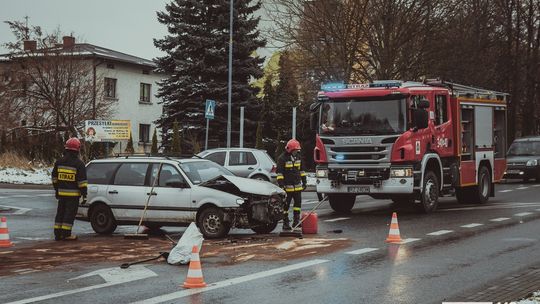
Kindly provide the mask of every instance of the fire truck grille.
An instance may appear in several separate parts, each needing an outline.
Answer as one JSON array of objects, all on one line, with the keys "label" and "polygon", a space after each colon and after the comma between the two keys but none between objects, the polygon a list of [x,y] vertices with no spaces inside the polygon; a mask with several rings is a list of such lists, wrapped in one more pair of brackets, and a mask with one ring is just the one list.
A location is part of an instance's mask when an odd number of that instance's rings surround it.
[{"label": "fire truck grille", "polygon": [[390,156],[391,145],[375,145],[373,146],[331,146],[328,150],[330,159],[337,162],[346,163],[355,163],[376,164],[382,162],[386,162],[389,160]]}]

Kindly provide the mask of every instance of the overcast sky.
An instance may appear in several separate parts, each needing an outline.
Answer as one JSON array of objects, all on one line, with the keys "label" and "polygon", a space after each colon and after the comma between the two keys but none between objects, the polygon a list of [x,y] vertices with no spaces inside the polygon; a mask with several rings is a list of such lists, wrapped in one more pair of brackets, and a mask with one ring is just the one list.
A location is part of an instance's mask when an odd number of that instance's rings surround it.
[{"label": "overcast sky", "polygon": [[[171,0],[35,0],[0,0],[0,44],[15,40],[8,26],[4,21],[9,20],[24,20],[25,15],[29,17],[29,24],[42,26],[45,31],[50,32],[59,26],[63,33],[74,33],[75,38],[80,38],[78,42],[85,42],[148,59],[163,55],[153,46],[153,38],[162,38],[166,33],[166,27],[157,21],[156,12],[163,11],[165,6]],[[6,49],[0,46],[0,54],[8,53]],[[260,50],[260,55],[267,55],[268,51]]]}]

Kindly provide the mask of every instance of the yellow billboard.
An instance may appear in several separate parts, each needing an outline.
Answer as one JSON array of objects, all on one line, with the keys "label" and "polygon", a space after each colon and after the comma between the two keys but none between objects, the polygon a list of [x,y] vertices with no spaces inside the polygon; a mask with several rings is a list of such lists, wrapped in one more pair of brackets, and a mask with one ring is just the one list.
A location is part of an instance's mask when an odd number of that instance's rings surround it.
[{"label": "yellow billboard", "polygon": [[129,140],[131,132],[131,120],[85,120],[85,140],[92,142],[127,140]]}]

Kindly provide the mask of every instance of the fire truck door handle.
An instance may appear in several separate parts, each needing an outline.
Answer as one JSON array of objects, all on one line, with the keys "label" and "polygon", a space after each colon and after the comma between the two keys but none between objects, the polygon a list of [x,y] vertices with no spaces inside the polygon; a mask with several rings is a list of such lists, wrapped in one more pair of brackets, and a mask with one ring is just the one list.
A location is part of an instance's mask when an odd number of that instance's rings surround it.
[{"label": "fire truck door handle", "polygon": [[109,194],[118,194],[118,191],[114,190],[115,191],[108,191]]}]

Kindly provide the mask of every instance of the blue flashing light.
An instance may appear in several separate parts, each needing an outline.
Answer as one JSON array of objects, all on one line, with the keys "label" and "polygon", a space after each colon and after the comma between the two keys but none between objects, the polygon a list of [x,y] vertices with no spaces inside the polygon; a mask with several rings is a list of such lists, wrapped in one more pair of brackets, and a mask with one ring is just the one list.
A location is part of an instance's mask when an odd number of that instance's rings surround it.
[{"label": "blue flashing light", "polygon": [[391,80],[389,81],[374,81],[374,82],[369,84],[369,87],[373,88],[388,87],[386,88],[395,87],[401,87],[402,83],[403,82]]},{"label": "blue flashing light", "polygon": [[341,154],[337,154],[335,157],[336,160],[340,161],[345,160],[345,155]]},{"label": "blue flashing light", "polygon": [[321,86],[321,90],[329,92],[341,90],[346,88],[346,85],[342,82],[333,82],[331,83],[322,84]]}]

